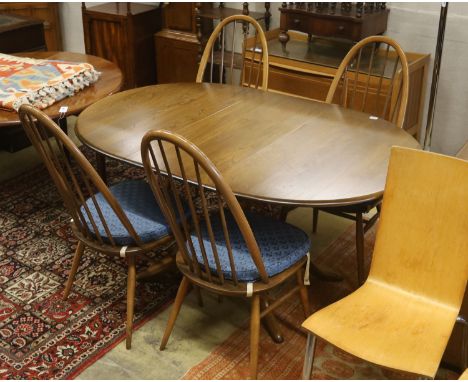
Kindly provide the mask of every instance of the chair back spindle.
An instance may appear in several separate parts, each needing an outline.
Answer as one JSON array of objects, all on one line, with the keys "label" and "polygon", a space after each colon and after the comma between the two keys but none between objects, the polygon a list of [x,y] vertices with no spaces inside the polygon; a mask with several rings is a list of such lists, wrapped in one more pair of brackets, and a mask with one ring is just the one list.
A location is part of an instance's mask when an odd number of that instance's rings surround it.
[{"label": "chair back spindle", "polygon": [[335,102],[345,107],[365,112],[392,122],[399,127],[403,127],[408,100],[409,88],[409,71],[406,56],[400,46],[391,38],[384,36],[372,36],[362,40],[353,47],[344,58],[338,69],[330,88],[326,99],[327,103]]},{"label": "chair back spindle", "polygon": [[[99,244],[117,246],[103,212],[103,208],[111,208],[115,216],[125,228],[137,246],[143,245],[140,238],[123,210],[104,182],[83,154],[65,133],[44,113],[29,105],[21,105],[19,112],[20,120],[29,139],[39,154],[52,178],[77,229],[84,238],[91,240],[97,240]],[[106,203],[106,207],[103,207],[103,199]],[[97,197],[98,192],[102,198]]]},{"label": "chair back spindle", "polygon": [[[261,88],[266,91],[268,84],[268,51],[266,37],[259,23],[251,17],[246,15],[234,15],[222,20],[216,27],[209,39],[206,45],[201,59],[196,81],[198,83],[205,81],[212,83],[216,82],[221,83],[227,83],[233,85],[237,79],[237,74],[239,74],[239,81],[241,86],[256,88]],[[236,53],[236,40],[243,35],[242,53]],[[253,44],[247,42],[248,33],[253,33],[254,39]],[[246,52],[249,52],[250,59],[246,59]]]},{"label": "chair back spindle", "polygon": [[[149,182],[157,200],[170,226],[178,245],[180,254],[193,276],[218,285],[223,285],[228,282],[239,285],[231,239],[233,230],[239,230],[257,268],[261,281],[268,283],[268,278],[258,245],[248,222],[233,192],[211,161],[194,145],[182,137],[167,131],[150,131],[143,138],[141,147],[142,159]],[[220,251],[226,251],[229,263],[229,281],[221,269]],[[207,196],[206,184],[211,185],[210,200]],[[190,183],[189,179],[196,179],[196,184]]]}]

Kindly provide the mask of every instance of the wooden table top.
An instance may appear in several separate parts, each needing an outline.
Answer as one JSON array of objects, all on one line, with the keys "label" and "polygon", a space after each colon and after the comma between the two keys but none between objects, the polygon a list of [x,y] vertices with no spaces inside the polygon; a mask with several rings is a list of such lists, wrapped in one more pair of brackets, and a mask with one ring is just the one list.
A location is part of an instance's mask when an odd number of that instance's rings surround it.
[{"label": "wooden table top", "polygon": [[418,142],[407,133],[387,121],[370,119],[369,115],[328,104],[245,88],[214,84],[179,83],[152,86],[125,91],[104,99],[87,108],[78,118],[76,128],[77,135],[86,145],[104,154],[141,166],[140,143],[143,136],[150,129],[164,129],[180,134],[196,144],[215,164],[237,195],[266,201],[309,206],[340,206],[373,200],[383,194],[391,145],[419,148]]},{"label": "wooden table top", "polygon": [[[45,59],[62,60],[76,62],[87,62],[93,65],[97,71],[101,72],[101,76],[96,83],[82,90],[75,95],[64,99],[43,110],[48,116],[54,119],[59,117],[59,109],[63,106],[69,106],[66,115],[77,115],[88,106],[101,99],[120,90],[122,85],[122,74],[117,65],[100,57],[78,53],[66,52],[49,52],[28,52],[16,53],[13,55],[41,59]],[[17,112],[4,110],[0,109],[0,128],[20,124],[19,116]]]}]

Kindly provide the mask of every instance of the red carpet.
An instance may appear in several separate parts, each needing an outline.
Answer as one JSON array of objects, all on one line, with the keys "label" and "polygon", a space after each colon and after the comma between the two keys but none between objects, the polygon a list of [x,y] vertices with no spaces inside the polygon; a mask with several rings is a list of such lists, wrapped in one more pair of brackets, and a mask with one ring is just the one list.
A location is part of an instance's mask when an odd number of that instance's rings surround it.
[{"label": "red carpet", "polygon": [[[126,303],[126,264],[121,260],[86,250],[69,299],[64,302],[61,297],[76,246],[76,242],[70,229],[68,216],[45,168],[41,166],[36,169],[0,185],[0,379],[67,379],[75,377],[85,368],[101,357],[124,338]],[[175,294],[180,277],[173,273],[166,273],[149,282],[137,283],[137,298],[135,317],[137,327],[169,303]],[[142,177],[141,170],[108,160],[109,179],[113,182],[126,178]]]}]

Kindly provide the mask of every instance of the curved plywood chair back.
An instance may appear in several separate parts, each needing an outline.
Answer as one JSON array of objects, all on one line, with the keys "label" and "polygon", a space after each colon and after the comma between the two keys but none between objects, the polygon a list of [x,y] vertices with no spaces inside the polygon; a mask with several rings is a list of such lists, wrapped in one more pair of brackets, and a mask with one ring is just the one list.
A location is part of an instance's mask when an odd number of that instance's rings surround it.
[{"label": "curved plywood chair back", "polygon": [[[246,15],[235,15],[226,18],[219,23],[211,35],[205,47],[200,63],[196,81],[198,83],[204,82],[214,83],[216,82],[233,84],[239,80],[240,85],[255,88],[261,87],[265,91],[268,87],[268,72],[269,66],[267,41],[264,33],[259,23],[251,17]],[[242,53],[236,53],[236,47],[241,29],[243,34]],[[248,33],[254,33],[252,39],[247,40]],[[248,51],[248,57],[245,56]]]},{"label": "curved plywood chair back", "polygon": [[[226,284],[239,286],[234,256],[231,249],[229,227],[236,227],[240,232],[248,249],[262,281],[268,283],[268,278],[258,246],[250,226],[237,200],[230,187],[207,156],[196,146],[181,136],[167,131],[149,131],[142,140],[141,152],[146,174],[154,194],[170,226],[178,245],[180,253],[185,263],[194,277],[222,286]],[[230,269],[230,280],[226,280],[221,267],[219,251],[226,251],[229,257]],[[209,198],[203,185],[213,186],[211,194],[215,196]],[[187,179],[197,179],[197,185],[191,185]]]},{"label": "curved plywood chair back", "polygon": [[392,150],[382,208],[370,274],[368,280],[386,284],[405,292],[427,298],[458,310],[461,305],[468,276],[468,162],[452,157],[421,151],[394,147]]},{"label": "curved plywood chair back", "polygon": [[345,107],[365,112],[392,122],[401,128],[404,122],[408,100],[409,88],[409,71],[406,55],[396,41],[386,36],[371,36],[362,40],[352,47],[339,66],[331,85],[326,99],[326,103],[337,103]]}]

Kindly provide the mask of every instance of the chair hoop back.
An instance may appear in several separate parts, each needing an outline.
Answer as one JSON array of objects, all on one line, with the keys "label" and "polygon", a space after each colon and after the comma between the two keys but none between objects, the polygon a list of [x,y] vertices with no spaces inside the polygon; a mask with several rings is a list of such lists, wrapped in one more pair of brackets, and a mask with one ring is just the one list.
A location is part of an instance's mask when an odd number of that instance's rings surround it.
[{"label": "chair hoop back", "polygon": [[468,277],[468,162],[455,158],[423,151],[394,147],[392,150],[371,269],[368,281],[372,281],[396,287],[405,292],[422,296],[458,310],[461,305]]},{"label": "chair hoop back", "polygon": [[405,119],[409,90],[409,72],[407,59],[405,54],[397,42],[386,36],[371,36],[362,40],[352,47],[341,63],[335,75],[326,98],[327,103],[338,103],[345,107],[366,112],[395,123],[398,127],[402,128]]},{"label": "chair hoop back", "polygon": [[[194,276],[222,286],[226,281],[221,269],[218,251],[220,240],[226,249],[229,257],[230,271],[234,285],[238,285],[238,280],[228,227],[226,213],[230,213],[240,231],[254,263],[263,282],[268,283],[268,278],[258,245],[248,222],[233,192],[215,166],[199,148],[181,136],[167,131],[159,130],[146,133],[141,144],[142,159],[147,177],[157,200],[170,226],[184,261]],[[213,223],[216,219],[222,224],[223,238],[215,237]],[[205,193],[206,189],[202,184],[212,184],[215,197],[208,200]],[[216,264],[216,272],[210,271],[210,265]],[[189,183],[189,178],[198,180],[195,185]],[[190,216],[188,220],[186,210],[188,205]],[[197,258],[196,248],[199,249]]]},{"label": "chair hoop back", "polygon": [[[86,238],[104,244],[116,245],[108,224],[105,219],[99,201],[96,197],[96,193],[100,193],[137,245],[142,245],[141,240],[120,205],[96,171],[83,154],[68,136],[43,112],[25,104],[20,107],[19,114],[23,127],[29,139],[39,154],[52,178],[79,232]],[[108,241],[107,244],[102,236],[104,230]],[[88,204],[85,202],[89,197]]]},{"label": "chair hoop back", "polygon": [[[235,76],[234,69],[241,69],[240,80],[240,85],[255,88],[261,87],[265,91],[268,87],[268,75],[269,65],[267,41],[261,26],[256,20],[249,16],[245,15],[233,15],[222,20],[216,27],[207,42],[200,63],[196,79],[197,84],[205,80],[211,83],[217,82],[234,84]],[[237,25],[242,26],[244,39],[242,46],[242,54],[235,53],[237,33]],[[250,31],[250,25],[253,25],[255,38],[253,45],[246,46],[246,42],[247,36]],[[245,58],[247,49],[251,55],[250,59]],[[209,72],[206,71],[209,65]]]}]

